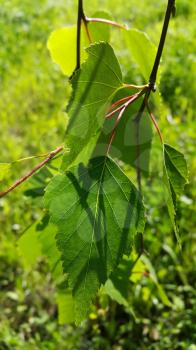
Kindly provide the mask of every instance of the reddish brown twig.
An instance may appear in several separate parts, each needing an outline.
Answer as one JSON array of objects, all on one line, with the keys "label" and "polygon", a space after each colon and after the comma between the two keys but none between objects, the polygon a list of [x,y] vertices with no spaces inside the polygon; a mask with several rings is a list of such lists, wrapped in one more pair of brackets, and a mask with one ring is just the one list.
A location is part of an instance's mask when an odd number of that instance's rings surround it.
[{"label": "reddish brown twig", "polygon": [[123,98],[119,100],[113,104],[111,106],[108,111],[108,114],[107,113],[106,118],[107,118],[111,117],[109,115],[112,111],[113,114],[115,108],[123,104],[129,100],[134,96],[136,95],[130,95],[132,96],[128,96]]},{"label": "reddish brown twig", "polygon": [[156,119],[151,111],[148,103],[146,103],[147,110],[154,125],[157,131],[160,138],[162,144],[164,143],[163,141],[163,137],[160,130],[157,122]]},{"label": "reddish brown twig", "polygon": [[[118,112],[120,112],[124,107],[125,106],[126,108],[132,103],[138,99],[140,97],[146,92],[146,88],[143,89],[143,90],[138,93],[134,94],[135,95],[128,96],[116,102],[109,108],[109,112],[106,116],[107,119],[110,119],[115,114]],[[122,104],[121,106],[115,109],[114,108],[118,106],[118,105]],[[126,103],[123,103],[124,102]]]},{"label": "reddish brown twig", "polygon": [[124,87],[134,89],[140,89],[138,90],[142,89],[147,88],[150,86],[148,84],[142,85],[128,84],[124,84]]},{"label": "reddish brown twig", "polygon": [[109,25],[123,29],[127,30],[127,27],[124,25],[123,25],[111,20],[100,18],[90,18],[85,16],[85,20],[86,22],[90,22],[101,23]]},{"label": "reddish brown twig", "polygon": [[120,112],[118,117],[116,121],[113,129],[112,134],[109,141],[107,150],[106,154],[108,155],[113,141],[116,134],[116,130],[121,119],[124,113],[126,108],[128,107],[124,105],[124,106]]},{"label": "reddish brown twig", "polygon": [[61,146],[56,149],[57,150],[52,151],[46,159],[39,164],[37,166],[24,176],[18,180],[12,185],[7,189],[2,192],[0,192],[0,198],[1,198],[5,196],[19,186],[23,183],[34,174],[43,167],[58,154],[63,150],[63,146]]}]

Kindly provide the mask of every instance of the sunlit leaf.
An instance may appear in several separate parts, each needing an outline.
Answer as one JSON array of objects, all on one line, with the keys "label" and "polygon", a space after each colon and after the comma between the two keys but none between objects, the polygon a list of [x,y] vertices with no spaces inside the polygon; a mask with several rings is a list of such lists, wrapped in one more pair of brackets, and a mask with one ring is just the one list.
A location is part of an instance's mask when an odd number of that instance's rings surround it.
[{"label": "sunlit leaf", "polygon": [[139,69],[144,78],[146,82],[148,82],[150,75],[154,62],[156,54],[156,47],[152,42],[147,34],[143,32],[136,29],[130,29],[128,30],[123,32],[128,50],[130,51],[131,56],[134,61],[139,67]]},{"label": "sunlit leaf", "polygon": [[99,157],[91,160],[86,169],[82,164],[66,174],[57,176],[51,181],[46,190],[45,199],[45,203],[50,212],[51,218],[51,222],[56,225],[58,230],[57,239],[58,247],[61,252],[64,272],[68,273],[69,285],[72,290],[75,304],[75,314],[76,322],[79,323],[88,315],[90,305],[101,285],[105,283],[111,273],[119,263],[124,254],[129,254],[133,243],[134,237],[137,231],[142,232],[144,227],[144,209],[138,192],[134,186],[117,165],[110,159],[106,157]]},{"label": "sunlit leaf", "polygon": [[164,183],[166,187],[166,199],[168,210],[173,227],[178,241],[180,243],[179,233],[178,227],[176,221],[176,204],[177,196],[181,195],[183,191],[184,187],[188,180],[188,173],[186,161],[183,154],[172,147],[164,143],[163,150],[164,162],[163,177]]},{"label": "sunlit leaf", "polygon": [[[77,26],[71,26],[58,29],[52,32],[48,40],[47,46],[50,52],[52,58],[55,63],[59,65],[63,73],[68,76],[71,76],[76,66],[76,48]],[[110,41],[110,27],[104,24],[100,23],[93,23],[88,24],[89,31],[92,42],[90,42],[86,32],[83,24],[81,30],[81,63],[83,63],[87,57],[85,49],[88,46],[92,43],[100,41]],[[107,12],[103,11],[99,11],[94,14],[93,17],[111,19],[111,16]]]},{"label": "sunlit leaf", "polygon": [[65,140],[65,147],[70,150],[64,154],[62,165],[63,170],[71,165],[88,160],[90,156],[98,138],[105,119],[107,108],[115,93],[123,86],[122,81],[122,74],[119,64],[112,48],[109,44],[105,43],[91,45],[87,50],[88,54],[88,59],[74,75],[71,81],[73,90],[72,95],[68,109],[69,123],[66,131]]}]

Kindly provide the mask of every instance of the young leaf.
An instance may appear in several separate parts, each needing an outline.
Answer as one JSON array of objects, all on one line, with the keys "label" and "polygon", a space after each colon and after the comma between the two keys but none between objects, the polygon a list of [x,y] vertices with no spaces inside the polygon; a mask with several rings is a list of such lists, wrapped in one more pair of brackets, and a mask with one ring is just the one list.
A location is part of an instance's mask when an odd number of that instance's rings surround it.
[{"label": "young leaf", "polygon": [[[138,66],[140,72],[143,77],[145,82],[148,82],[154,62],[157,50],[156,46],[154,44],[146,33],[133,28],[123,32],[124,36],[126,45],[130,53],[131,57]],[[160,92],[157,90],[153,95],[156,105],[161,111],[161,106],[162,104]],[[157,77],[157,84],[161,83],[160,82],[161,70],[159,66]]]},{"label": "young leaf", "polygon": [[[76,66],[76,48],[77,26],[71,26],[58,29],[52,32],[48,40],[47,45],[51,55],[52,59],[55,63],[59,65],[62,71],[65,75],[70,76],[74,70]],[[100,23],[93,23],[88,24],[89,31],[92,42],[105,41],[109,42],[110,38],[110,27],[104,24]],[[86,33],[84,25],[82,25],[81,32],[81,62],[84,62],[87,57],[87,55],[85,51],[85,47],[89,46],[90,43]],[[99,18],[99,17],[111,19],[110,15],[102,11],[95,13],[93,17]]]},{"label": "young leaf", "polygon": [[[92,42],[96,42],[103,41],[110,42],[111,30],[111,26],[101,23],[89,22],[88,25],[89,30],[92,41]],[[105,11],[96,11],[92,16],[92,18],[102,18],[110,20],[113,20],[112,16],[107,12]]]},{"label": "young leaf", "polygon": [[73,290],[73,294],[75,306],[75,317],[78,324],[88,315],[90,305],[101,285],[105,283],[111,273],[119,263],[124,254],[129,254],[133,243],[134,237],[137,231],[143,231],[144,227],[144,208],[139,193],[131,182],[121,170],[110,158],[104,157],[91,159],[87,168],[81,164],[66,174],[54,177],[46,189],[45,200],[45,205],[49,209],[51,217],[51,222],[56,225],[58,230],[57,239],[58,248],[61,252],[64,272],[68,273],[69,287]]},{"label": "young leaf", "polygon": [[163,177],[164,181],[167,191],[167,199],[166,197],[167,202],[168,210],[177,239],[180,244],[180,241],[177,224],[176,223],[176,197],[182,194],[184,187],[188,180],[188,175],[187,164],[183,154],[178,151],[172,147],[164,143],[163,150],[164,162]]},{"label": "young leaf", "polygon": [[81,69],[77,71],[73,77],[71,82],[73,90],[71,99],[68,107],[69,123],[66,131],[65,142],[69,152],[65,153],[62,162],[62,169],[66,170],[69,166],[74,165],[89,159],[98,137],[104,122],[106,112],[108,105],[116,92],[122,87],[123,87],[121,70],[119,64],[112,48],[109,44],[105,43],[91,45],[87,50],[88,54],[88,60],[82,65]]},{"label": "young leaf", "polygon": [[139,67],[140,71],[144,78],[146,82],[148,82],[156,54],[156,47],[152,42],[146,33],[143,32],[136,29],[130,29],[128,30],[123,32],[125,39],[125,40],[127,47],[131,54],[131,56]]}]

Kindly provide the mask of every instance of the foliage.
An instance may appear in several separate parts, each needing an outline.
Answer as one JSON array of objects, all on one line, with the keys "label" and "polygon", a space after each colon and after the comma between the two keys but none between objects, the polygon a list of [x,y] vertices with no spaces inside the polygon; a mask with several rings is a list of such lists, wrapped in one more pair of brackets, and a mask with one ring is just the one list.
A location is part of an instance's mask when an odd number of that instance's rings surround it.
[{"label": "foliage", "polygon": [[[22,189],[8,198],[1,200],[1,269],[0,273],[1,297],[0,348],[55,349],[59,347],[68,349],[87,348],[98,349],[103,347],[107,349],[145,348],[152,349],[194,349],[195,342],[195,275],[193,259],[195,255],[194,216],[194,193],[190,184],[186,186],[184,195],[180,194],[177,206],[177,213],[182,243],[182,253],[181,257],[171,234],[172,230],[166,212],[166,204],[163,200],[164,190],[161,186],[160,172],[158,161],[161,153],[155,137],[153,144],[150,176],[144,183],[145,204],[147,208],[147,224],[145,234],[145,248],[150,254],[150,259],[155,268],[159,283],[172,303],[172,307],[166,306],[161,297],[159,289],[151,277],[152,273],[146,265],[135,265],[132,275],[128,281],[128,301],[132,308],[117,305],[102,294],[90,313],[89,320],[76,330],[73,326],[59,327],[56,322],[57,312],[55,304],[55,292],[48,268],[42,258],[36,258],[37,264],[32,271],[24,272],[24,260],[17,254],[14,243],[18,236],[29,223],[40,217],[41,198],[31,190],[35,183],[44,187],[51,175],[38,176],[24,186],[26,193],[21,201]],[[48,151],[57,145],[65,129],[65,115],[57,111],[63,110],[70,91],[64,88],[64,78],[53,68],[45,48],[47,38],[53,28],[62,27],[65,22],[73,23],[74,4],[54,6],[45,1],[32,3],[12,1],[12,4],[4,3],[2,7],[1,32],[6,34],[1,39],[3,51],[1,62],[1,76],[3,91],[1,98],[1,137],[3,148],[1,163],[35,153]],[[160,124],[168,143],[175,145],[187,155],[191,184],[195,169],[192,140],[194,135],[193,110],[195,91],[195,84],[192,80],[195,71],[193,59],[194,45],[194,3],[189,4],[180,0],[177,4],[177,18],[173,20],[164,55],[161,88],[163,99]],[[130,6],[119,0],[112,9],[114,17],[132,21],[137,28],[146,30],[157,44],[164,7],[164,1],[159,8],[151,1],[146,12],[146,2],[133,2],[131,14]],[[124,72],[130,69],[129,81],[143,82],[142,73],[132,57],[122,50],[121,40],[117,40],[120,34],[116,30],[111,40]],[[17,178],[19,165],[13,164],[9,181]],[[125,165],[124,170],[128,176],[134,177],[133,169],[129,165]],[[24,163],[24,170],[36,163],[34,159]],[[66,305],[60,299],[58,291],[57,300],[60,305]],[[103,1],[105,8],[110,9],[108,1]],[[94,1],[93,9],[99,2]],[[8,33],[8,20],[11,27]],[[89,14],[91,5],[87,4]],[[38,120],[40,136],[37,129]]]}]

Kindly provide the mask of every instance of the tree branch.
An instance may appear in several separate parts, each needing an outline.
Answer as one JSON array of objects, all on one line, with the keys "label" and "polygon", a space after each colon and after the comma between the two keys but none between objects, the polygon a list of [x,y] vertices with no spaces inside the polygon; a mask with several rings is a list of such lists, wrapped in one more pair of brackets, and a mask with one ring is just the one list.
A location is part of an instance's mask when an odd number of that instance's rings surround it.
[{"label": "tree branch", "polygon": [[155,90],[155,87],[158,69],[159,67],[162,54],[165,43],[166,38],[169,24],[170,20],[171,17],[175,8],[175,0],[168,0],[167,10],[166,10],[164,22],[163,26],[160,40],[158,48],[157,53],[155,60],[150,77],[149,82],[149,84],[152,90]]},{"label": "tree branch", "polygon": [[[170,20],[171,17],[174,12],[175,6],[175,0],[168,0],[168,3],[165,15],[162,31],[157,52],[152,70],[150,75],[148,89],[145,96],[137,115],[136,116],[135,120],[136,124],[136,138],[137,158],[137,162],[136,166],[137,170],[137,175],[138,187],[141,192],[142,189],[141,178],[140,157],[140,131],[139,127],[140,121],[144,112],[145,108],[147,108],[150,95],[152,91],[155,92],[156,90],[156,84],[157,74],[164,47],[167,34]],[[152,120],[152,115],[151,118]]]},{"label": "tree branch", "polygon": [[60,146],[55,150],[50,153],[48,157],[34,168],[28,173],[24,176],[18,180],[12,185],[9,188],[2,192],[0,192],[0,198],[1,198],[5,196],[19,186],[23,183],[34,174],[43,167],[58,154],[63,150],[63,146]]},{"label": "tree branch", "polygon": [[82,22],[85,18],[83,6],[83,0],[78,0],[78,11],[77,28],[77,41],[76,46],[77,44],[76,53],[76,70],[80,68],[81,60],[81,27]]}]

